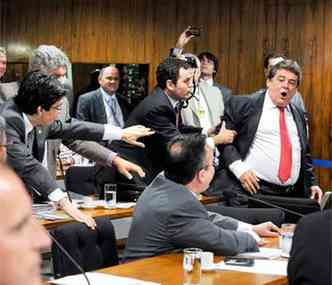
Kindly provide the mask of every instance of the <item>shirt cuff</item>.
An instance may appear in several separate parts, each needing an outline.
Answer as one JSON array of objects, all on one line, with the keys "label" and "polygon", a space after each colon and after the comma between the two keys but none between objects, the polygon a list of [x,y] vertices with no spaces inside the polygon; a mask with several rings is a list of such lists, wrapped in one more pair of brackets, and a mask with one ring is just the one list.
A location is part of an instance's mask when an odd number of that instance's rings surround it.
[{"label": "shirt cuff", "polygon": [[123,131],[120,127],[114,126],[107,124],[105,124],[104,127],[104,134],[102,140],[106,140],[110,141],[115,140],[121,140]]},{"label": "shirt cuff", "polygon": [[261,239],[257,233],[253,231],[253,226],[250,224],[239,221],[237,231],[245,232],[249,234],[254,238],[257,243],[261,241]]},{"label": "shirt cuff", "polygon": [[174,47],[172,50],[172,56],[178,56],[182,54],[183,49],[182,48],[178,48]]},{"label": "shirt cuff", "polygon": [[48,198],[50,201],[58,203],[61,199],[68,197],[67,193],[63,191],[61,190],[63,189],[57,188],[48,195]]},{"label": "shirt cuff", "polygon": [[207,138],[206,139],[206,144],[214,150],[215,148],[215,144],[213,138],[209,137]]},{"label": "shirt cuff", "polygon": [[108,156],[106,161],[106,165],[110,167],[114,164],[113,163],[114,158],[118,156],[117,153],[111,151]]},{"label": "shirt cuff", "polygon": [[233,174],[238,178],[236,179],[241,179],[239,178],[243,175],[242,174],[251,169],[241,160],[237,160],[235,161],[229,165],[229,168]]}]

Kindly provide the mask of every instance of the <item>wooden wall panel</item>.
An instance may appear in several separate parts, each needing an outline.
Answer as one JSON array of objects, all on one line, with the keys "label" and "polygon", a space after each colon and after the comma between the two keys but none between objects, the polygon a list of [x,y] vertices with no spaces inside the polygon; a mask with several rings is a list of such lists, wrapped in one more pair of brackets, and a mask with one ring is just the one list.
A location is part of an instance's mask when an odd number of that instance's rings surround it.
[{"label": "wooden wall panel", "polygon": [[[250,93],[264,86],[263,65],[264,55],[273,50],[284,53],[290,57],[298,60],[303,67],[303,80],[300,89],[310,117],[311,141],[314,158],[332,160],[332,144],[329,135],[332,119],[332,35],[330,31],[332,26],[332,0],[213,0],[205,1],[189,0],[185,1],[177,0],[40,0],[21,1],[16,0],[1,0],[0,5],[0,45],[11,46],[14,53],[23,52],[16,48],[26,48],[23,57],[27,57],[27,52],[40,44],[53,44],[63,48],[73,62],[106,63],[112,62],[125,63],[150,63],[149,88],[155,84],[155,72],[158,64],[163,57],[167,56],[170,48],[175,44],[177,37],[187,25],[203,26],[202,36],[189,43],[185,51],[197,53],[208,49],[220,58],[220,71],[216,78],[232,89],[234,94]],[[321,185],[326,189],[332,186],[332,170],[318,169],[317,173]],[[13,59],[21,58],[16,55]]]}]

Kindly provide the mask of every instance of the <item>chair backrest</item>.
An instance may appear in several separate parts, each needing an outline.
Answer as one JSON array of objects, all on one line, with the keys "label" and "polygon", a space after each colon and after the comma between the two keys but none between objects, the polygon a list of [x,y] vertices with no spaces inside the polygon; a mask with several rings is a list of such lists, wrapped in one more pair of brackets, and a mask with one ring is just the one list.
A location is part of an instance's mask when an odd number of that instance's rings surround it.
[{"label": "chair backrest", "polygon": [[[51,233],[81,266],[86,271],[91,271],[118,264],[119,262],[116,246],[116,239],[113,224],[109,218],[101,217],[95,219],[97,224],[96,230],[92,230],[84,224],[80,223],[67,224],[50,231]],[[56,278],[62,277],[68,275],[80,273],[79,271],[64,254],[60,250],[53,242],[52,247],[52,253],[54,270],[54,274]]]},{"label": "chair backrest", "polygon": [[[268,195],[256,194],[254,198],[262,200],[284,208],[291,210],[304,215],[312,213],[318,211],[320,211],[320,207],[319,203],[315,200],[307,198],[302,198],[288,197]],[[297,223],[300,217],[291,213],[285,212],[285,223]],[[269,207],[264,204],[259,202],[260,201],[255,201],[249,200],[248,205],[249,208],[262,208]]]},{"label": "chair backrest", "polygon": [[96,194],[97,191],[95,179],[95,175],[96,171],[94,166],[71,166],[66,172],[65,179],[64,179],[66,190],[71,192],[78,193],[84,195],[91,195]]}]

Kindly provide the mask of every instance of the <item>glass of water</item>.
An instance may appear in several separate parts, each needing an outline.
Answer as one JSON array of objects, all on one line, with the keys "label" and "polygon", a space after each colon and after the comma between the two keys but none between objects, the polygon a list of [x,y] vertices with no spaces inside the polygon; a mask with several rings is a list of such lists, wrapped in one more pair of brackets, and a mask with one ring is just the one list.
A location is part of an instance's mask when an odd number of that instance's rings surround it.
[{"label": "glass of water", "polygon": [[183,256],[183,262],[184,280],[183,284],[186,285],[200,285],[201,281],[201,256],[202,250],[198,248],[187,248],[183,250],[184,255]]},{"label": "glass of water", "polygon": [[104,187],[104,197],[105,203],[107,208],[115,208],[116,206],[116,202],[117,202],[116,198],[117,186],[116,184],[105,184]]}]

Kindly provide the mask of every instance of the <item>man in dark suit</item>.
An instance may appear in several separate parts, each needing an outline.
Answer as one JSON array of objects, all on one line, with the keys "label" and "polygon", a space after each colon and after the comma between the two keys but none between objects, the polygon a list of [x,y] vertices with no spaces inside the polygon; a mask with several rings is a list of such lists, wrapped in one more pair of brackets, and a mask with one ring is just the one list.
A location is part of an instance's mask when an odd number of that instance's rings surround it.
[{"label": "man in dark suit", "polygon": [[[129,148],[117,150],[123,157],[138,164],[143,167],[147,175],[145,180],[148,184],[164,167],[166,152],[166,146],[169,141],[183,133],[200,133],[202,129],[190,126],[184,126],[181,121],[179,111],[179,106],[182,101],[189,97],[193,79],[193,70],[190,65],[183,60],[172,57],[168,57],[158,66],[156,75],[157,77],[157,86],[133,111],[129,117],[127,123],[128,126],[138,124],[142,124],[152,129],[157,132],[153,136],[144,138],[142,140],[146,146],[144,150],[133,150]],[[225,138],[221,131],[217,135],[211,138],[215,144],[223,143]]]},{"label": "man in dark suit", "polygon": [[293,239],[293,242],[288,265],[288,280],[290,285],[332,285],[332,238],[331,234],[332,230],[332,210],[327,210],[321,212],[308,215],[302,218],[297,225]]},{"label": "man in dark suit", "polygon": [[86,223],[90,227],[95,228],[95,221],[90,217],[81,212],[70,203],[66,194],[58,186],[54,179],[43,165],[46,161],[45,152],[45,140],[57,138],[66,139],[77,139],[98,141],[102,140],[123,139],[130,142],[137,143],[136,139],[142,135],[149,134],[148,129],[139,126],[141,130],[133,132],[110,126],[73,120],[66,123],[56,120],[59,112],[61,111],[61,100],[65,94],[65,90],[55,76],[49,75],[48,73],[36,70],[28,73],[22,82],[18,93],[13,102],[9,102],[5,104],[2,111],[2,115],[6,120],[7,149],[8,163],[15,171],[23,181],[28,189],[32,193],[38,193],[43,197],[55,202],[76,220]]},{"label": "man in dark suit", "polygon": [[219,255],[233,255],[243,252],[257,250],[257,244],[260,240],[259,236],[277,236],[278,229],[273,223],[268,222],[254,226],[239,221],[235,219],[207,211],[198,199],[198,195],[207,189],[214,175],[213,150],[203,135],[189,135],[172,139],[167,148],[167,162],[164,173],[159,174],[142,194],[137,202],[124,254],[125,261],[154,256],[175,250],[191,247],[195,247],[214,252]]},{"label": "man in dark suit", "polygon": [[[238,135],[233,142],[220,148],[223,168],[223,173],[218,182],[220,186],[215,189],[235,191],[251,194],[258,192],[265,194],[308,197],[314,198],[320,201],[322,194],[314,176],[311,157],[308,144],[305,120],[302,112],[290,102],[296,91],[301,79],[301,69],[295,61],[285,60],[270,68],[267,80],[267,92],[258,92],[250,96],[232,96],[226,108],[225,117],[227,127],[236,130]],[[238,201],[231,199],[230,203],[236,205]],[[295,183],[299,186],[295,191]]]},{"label": "man in dark suit", "polygon": [[92,122],[115,125],[116,126],[123,127],[128,115],[128,108],[127,103],[117,92],[119,85],[120,77],[119,70],[113,66],[109,66],[101,69],[98,79],[100,86],[100,88],[91,92],[84,94],[79,97],[76,116],[79,119]]}]

